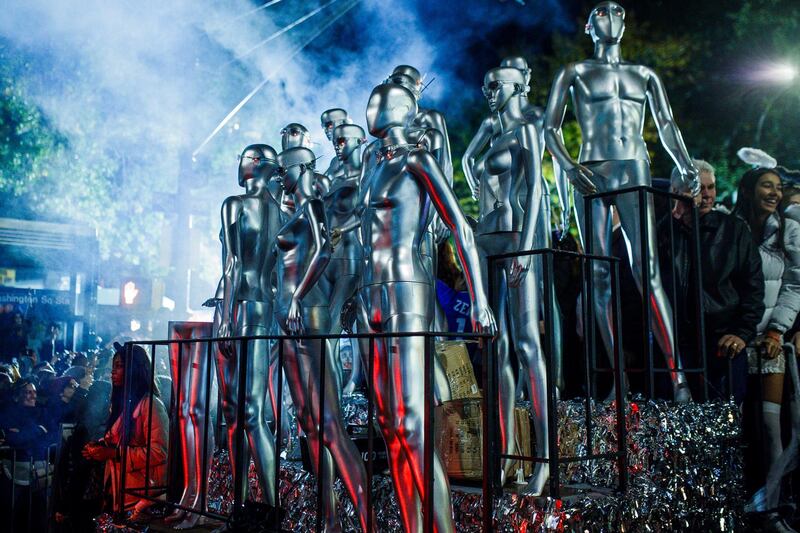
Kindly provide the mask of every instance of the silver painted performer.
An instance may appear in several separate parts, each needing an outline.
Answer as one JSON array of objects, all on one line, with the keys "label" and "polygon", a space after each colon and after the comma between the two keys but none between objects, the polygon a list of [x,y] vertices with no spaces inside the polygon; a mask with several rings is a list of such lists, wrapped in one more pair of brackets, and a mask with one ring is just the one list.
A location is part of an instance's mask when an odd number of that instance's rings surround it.
[{"label": "silver painted performer", "polygon": [[[542,185],[539,138],[535,125],[526,121],[519,98],[524,90],[524,76],[518,68],[498,67],[487,72],[484,79],[483,91],[492,112],[496,113],[498,130],[491,140],[491,148],[473,165],[472,172],[479,180],[479,218],[477,228],[477,242],[483,262],[484,286],[488,290],[489,283],[493,283],[495,300],[491,303],[500,327],[497,343],[501,444],[504,453],[513,454],[515,438],[514,410],[516,393],[515,372],[510,363],[509,341],[513,341],[516,354],[526,371],[536,438],[536,453],[542,457],[549,457],[546,408],[546,370],[539,335],[540,300],[537,280],[533,274],[527,275],[528,266],[536,261],[532,258],[518,258],[496,264],[494,278],[489,280],[487,256],[532,249],[541,212]],[[539,495],[550,474],[547,463],[537,463],[526,491]],[[503,472],[509,466],[511,461],[505,461]]]},{"label": "silver painted performer", "polygon": [[[445,176],[433,155],[409,141],[407,133],[408,118],[417,114],[416,99],[410,91],[396,84],[381,84],[373,90],[368,103],[367,118],[370,133],[381,140],[380,161],[362,185],[363,208],[361,230],[366,262],[360,295],[365,319],[372,332],[428,332],[433,318],[434,289],[419,252],[423,235],[432,215],[432,206],[453,234],[473,304],[471,309],[474,331],[495,332],[494,320],[483,290],[475,281],[480,278],[480,266],[471,231]],[[398,499],[403,526],[406,531],[420,531],[422,527],[421,504],[425,496],[423,480],[424,465],[423,426],[425,412],[423,371],[425,338],[420,337],[381,339],[375,342],[376,354],[373,376],[378,419],[388,450],[393,482]],[[448,477],[436,452],[433,459],[435,527],[440,532],[454,531]]]},{"label": "silver painted performer", "polygon": [[[337,157],[340,163],[341,173],[332,180],[331,189],[324,198],[329,225],[332,229],[331,239],[334,250],[329,264],[325,272],[325,277],[331,290],[329,299],[330,305],[331,327],[330,333],[337,334],[342,331],[341,314],[344,304],[356,294],[363,264],[363,249],[358,239],[358,231],[346,231],[342,233],[341,229],[354,215],[358,202],[361,179],[362,158],[361,147],[366,141],[365,132],[361,127],[353,124],[342,124],[335,127],[331,134]],[[346,394],[352,394],[361,373],[358,342],[352,341],[352,369],[349,380],[341,390]],[[341,360],[337,357],[337,366],[341,367]]]},{"label": "silver painted performer", "polygon": [[[274,263],[269,247],[281,223],[279,207],[268,190],[268,182],[278,167],[276,151],[268,145],[258,144],[249,146],[241,154],[239,168],[239,183],[246,189],[244,194],[227,198],[222,205],[222,225],[225,261],[223,276],[223,304],[217,335],[221,337],[269,334],[273,318],[273,296],[271,282]],[[247,341],[247,383],[238,383],[240,358],[237,352],[238,343],[221,341],[218,371],[223,400],[223,414],[227,424],[232,468],[235,474],[237,462],[245,458],[238,457],[234,438],[238,422],[242,423],[266,502],[272,505],[276,503],[275,487],[274,438],[267,423],[270,408],[267,404],[269,349],[268,340]],[[237,399],[239,386],[245,387],[245,420],[237,420]],[[247,479],[234,479],[234,483],[241,483],[247,488]]]},{"label": "silver painted performer", "polygon": [[[331,254],[324,204],[318,195],[315,182],[318,175],[314,171],[315,155],[305,147],[287,149],[278,156],[281,184],[286,194],[293,197],[296,213],[282,227],[275,238],[274,253],[277,257],[278,290],[275,316],[284,334],[327,334],[331,331],[330,299],[323,275]],[[346,432],[340,411],[339,396],[333,369],[333,354],[327,349],[325,361],[327,378],[320,391],[320,362],[323,340],[287,340],[284,345],[284,369],[301,426],[307,437],[313,468],[318,469],[320,428],[323,434],[322,472],[316,472],[322,478],[323,504],[325,511],[326,531],[340,531],[337,515],[337,501],[333,487],[335,472],[338,471],[359,515],[361,526],[366,530],[368,518],[366,472],[360,454]],[[319,411],[320,394],[324,395],[325,406],[324,419]]]},{"label": "silver painted performer", "polygon": [[[648,263],[652,330],[670,369],[676,401],[687,401],[691,398],[684,373],[677,370],[681,367],[679,355],[674,350],[672,311],[661,282],[655,241],[656,231],[652,199],[648,196],[645,221],[640,221],[638,195],[634,193],[594,202],[591,215],[594,235],[586,237],[583,195],[641,185],[651,185],[647,147],[642,135],[645,115],[645,104],[649,104],[662,143],[691,189],[697,189],[697,173],[674,120],[663,84],[654,71],[647,67],[628,63],[621,59],[620,44],[625,27],[625,11],[619,4],[609,1],[599,3],[591,12],[585,29],[594,42],[593,58],[567,65],[557,74],[550,93],[545,120],[545,136],[547,148],[565,171],[576,191],[575,207],[583,240],[592,238],[594,254],[609,255],[612,231],[610,204],[616,206],[630,255],[635,280],[641,293],[643,260]],[[610,355],[613,341],[609,267],[607,263],[594,262],[593,274],[595,312],[606,349]],[[582,136],[582,145],[578,161],[573,160],[563,144],[560,131],[570,93]],[[646,225],[648,234],[647,257],[641,257],[642,224]]]}]

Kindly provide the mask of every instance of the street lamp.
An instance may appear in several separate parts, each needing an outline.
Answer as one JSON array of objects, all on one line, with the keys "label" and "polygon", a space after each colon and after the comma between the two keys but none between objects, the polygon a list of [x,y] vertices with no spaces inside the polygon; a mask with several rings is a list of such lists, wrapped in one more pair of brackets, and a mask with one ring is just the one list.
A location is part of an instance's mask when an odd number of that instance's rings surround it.
[{"label": "street lamp", "polygon": [[768,84],[783,86],[781,90],[771,98],[767,102],[758,120],[756,132],[754,140],[757,146],[760,142],[765,120],[774,103],[791,88],[800,75],[800,71],[797,66],[790,62],[782,61],[780,62],[772,62],[766,63],[753,71],[751,76],[753,81]]},{"label": "street lamp", "polygon": [[794,64],[787,62],[774,62],[765,64],[753,72],[753,80],[756,81],[782,85],[791,83],[796,79],[800,73]]}]

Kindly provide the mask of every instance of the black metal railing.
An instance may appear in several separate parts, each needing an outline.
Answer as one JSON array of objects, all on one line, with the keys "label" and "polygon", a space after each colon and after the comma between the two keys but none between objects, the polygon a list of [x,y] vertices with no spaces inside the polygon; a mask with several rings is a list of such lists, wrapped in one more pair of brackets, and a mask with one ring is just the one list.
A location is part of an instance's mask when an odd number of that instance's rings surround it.
[{"label": "black metal railing", "polygon": [[[493,279],[498,262],[521,257],[532,257],[543,260],[543,296],[545,344],[543,348],[546,371],[546,393],[549,451],[548,457],[500,453],[498,439],[499,431],[497,427],[499,410],[497,402],[498,388],[497,356],[489,350],[483,351],[483,424],[483,531],[493,531],[495,495],[503,490],[500,481],[500,464],[503,459],[508,459],[538,463],[547,462],[550,470],[549,496],[557,499],[561,496],[560,464],[598,460],[612,460],[617,462],[619,472],[618,487],[623,492],[627,487],[627,449],[626,445],[624,363],[622,352],[619,301],[619,258],[596,256],[561,250],[541,249],[500,254],[488,257],[489,279]],[[558,447],[558,420],[554,357],[557,337],[554,325],[555,276],[553,256],[571,257],[581,262],[582,272],[587,273],[587,265],[598,260],[610,264],[614,332],[617,340],[614,344],[614,378],[616,394],[616,417],[615,428],[618,440],[617,450],[609,453],[594,454],[593,440],[592,399],[591,375],[595,370],[589,343],[584,342],[585,376],[584,398],[586,417],[587,454],[582,456],[560,457]],[[591,271],[582,278],[583,287],[582,298],[591,298],[588,282]],[[589,331],[595,329],[592,318],[584,318],[584,339],[589,339]],[[493,287],[490,286],[489,302],[494,302]],[[584,316],[590,308],[584,304]]]},{"label": "black metal railing", "polygon": [[[708,365],[705,338],[705,322],[700,241],[700,224],[698,210],[692,199],[686,196],[660,190],[651,186],[635,186],[584,196],[585,221],[584,240],[587,254],[594,253],[592,209],[593,203],[626,195],[636,195],[638,202],[638,218],[640,234],[642,313],[645,331],[642,349],[645,366],[626,368],[628,373],[646,373],[645,393],[648,398],[656,397],[655,374],[672,373],[678,369],[658,366],[654,363],[653,334],[651,319],[651,301],[652,295],[649,280],[651,273],[648,258],[651,254],[656,254],[658,249],[649,251],[650,234],[648,209],[656,222],[655,232],[658,224],[652,200],[655,195],[669,202],[676,201],[684,203],[691,209],[691,237],[690,242],[693,265],[691,269],[693,296],[696,303],[694,320],[696,356],[701,366],[679,368],[684,374],[699,374],[702,380],[703,398],[709,400]],[[680,361],[679,356],[680,352],[678,315],[677,308],[677,279],[673,257],[675,252],[675,238],[672,217],[668,214],[669,237],[671,288],[673,343],[672,349],[676,357],[676,366]],[[732,392],[731,369],[729,361],[726,396],[730,396]],[[595,335],[592,329],[590,343],[594,352]],[[598,372],[611,372],[613,369],[597,367]],[[592,297],[593,280],[589,278],[589,292]],[[594,319],[594,309],[589,309],[589,319]],[[722,391],[715,391],[719,396],[723,396]]]},{"label": "black metal railing", "polygon": [[[238,420],[244,420],[248,343],[257,340],[278,342],[278,369],[283,367],[285,341],[321,341],[346,338],[370,340],[367,377],[368,382],[367,459],[367,508],[372,509],[373,450],[375,409],[373,375],[376,340],[415,337],[423,337],[425,341],[424,362],[424,381],[425,401],[423,426],[424,452],[424,485],[423,510],[424,530],[432,533],[434,512],[433,491],[434,416],[433,344],[436,337],[471,339],[482,339],[490,350],[492,336],[488,334],[448,332],[398,332],[396,333],[284,335],[244,336],[162,340],[129,342],[125,344],[126,360],[124,395],[128,399],[124,405],[122,443],[128,443],[129,414],[135,407],[130,399],[131,352],[135,344],[150,347],[150,358],[154,360],[156,346],[182,345],[201,342],[207,344],[206,390],[210,392],[211,368],[214,343],[222,341],[236,343],[238,347],[237,356],[239,360]],[[247,456],[244,423],[236,424],[234,442],[228,445],[236,447],[237,455],[233,503],[234,510],[242,507],[245,499],[249,461],[244,460]],[[125,487],[128,451],[127,446],[123,444],[121,451],[120,493],[155,502],[160,500],[169,485],[153,486],[147,481],[144,487]],[[170,507],[225,521],[230,516],[207,510],[207,491],[203,489],[200,508],[192,508],[168,501]],[[275,438],[275,482],[276,507],[280,507],[279,490],[281,455],[281,438]],[[322,475],[317,475],[317,531],[323,531]],[[145,474],[145,480],[150,479],[151,461],[151,421],[148,426]],[[320,391],[324,390],[326,375],[325,342],[321,342],[320,371]],[[151,365],[150,388],[150,416],[152,421],[152,397],[155,379],[155,365]],[[319,462],[323,456],[324,423],[319,425]],[[319,402],[320,422],[325,419],[325,394],[320,394]],[[274,424],[277,432],[281,426],[281,408],[274,413]],[[280,531],[281,513],[275,513],[272,527]],[[208,479],[208,464],[204,458],[201,479]],[[206,422],[206,437],[203,443],[203,458],[207,457],[208,431]],[[368,533],[377,530],[370,513],[368,523]],[[124,498],[120,498],[117,514],[124,515]],[[282,398],[282,380],[278,379],[277,398]],[[178,357],[184,357],[184,350],[178,350]],[[210,402],[206,402],[206,421]],[[173,412],[171,424],[177,423]],[[323,472],[319,463],[317,473]]]}]

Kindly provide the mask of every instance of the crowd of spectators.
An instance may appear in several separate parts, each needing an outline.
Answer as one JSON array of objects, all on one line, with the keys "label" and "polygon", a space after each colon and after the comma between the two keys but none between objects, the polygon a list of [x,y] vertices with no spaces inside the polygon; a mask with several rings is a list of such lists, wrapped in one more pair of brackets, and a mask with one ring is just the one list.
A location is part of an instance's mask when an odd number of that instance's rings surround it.
[{"label": "crowd of spectators", "polygon": [[[112,397],[112,365],[115,360],[115,350],[98,350],[86,353],[64,351],[56,326],[50,330],[53,336],[43,346],[47,355],[42,360],[38,351],[20,343],[19,356],[6,358],[0,366],[0,515],[13,519],[14,531],[89,531],[93,529],[92,519],[104,508],[110,508],[111,493],[106,489],[105,464],[85,455],[84,450],[104,438],[109,428],[109,415]],[[23,322],[15,318],[18,325]]]}]

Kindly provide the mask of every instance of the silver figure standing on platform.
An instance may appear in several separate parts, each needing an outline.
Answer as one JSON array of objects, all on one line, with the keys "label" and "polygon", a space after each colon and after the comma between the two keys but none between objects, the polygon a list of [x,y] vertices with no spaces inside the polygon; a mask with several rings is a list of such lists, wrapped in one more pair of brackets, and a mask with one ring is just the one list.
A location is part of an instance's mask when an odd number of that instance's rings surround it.
[{"label": "silver figure standing on platform", "polygon": [[[284,151],[278,157],[280,168],[279,178],[285,193],[292,196],[297,211],[280,230],[275,238],[274,253],[277,257],[277,285],[276,318],[284,334],[329,334],[330,328],[329,291],[324,288],[323,274],[329,262],[331,251],[324,205],[316,190],[313,151],[299,147]],[[337,531],[341,529],[337,516],[337,501],[333,487],[337,469],[358,513],[362,527],[366,532],[368,515],[366,473],[360,454],[346,432],[340,411],[339,396],[334,373],[333,354],[325,350],[325,380],[322,384],[321,363],[324,341],[316,340],[288,340],[284,342],[283,366],[301,426],[307,437],[313,468],[320,466],[320,437],[323,442],[321,464],[322,496],[327,531]],[[324,417],[320,410],[320,395],[324,395]]]},{"label": "silver figure standing on platform", "polygon": [[[332,229],[331,236],[333,251],[330,262],[325,272],[325,277],[330,288],[330,305],[331,327],[330,333],[337,334],[342,331],[341,312],[346,302],[356,294],[363,266],[363,249],[358,239],[358,232],[354,230],[342,232],[340,228],[353,219],[358,203],[361,178],[362,158],[361,147],[366,141],[365,132],[361,127],[353,124],[341,124],[332,130],[332,139],[341,171],[332,181],[330,190],[324,199],[329,225]],[[342,388],[343,394],[352,394],[361,373],[357,342],[353,340],[351,344],[353,356],[352,369],[349,380]],[[340,358],[335,358],[341,367]]]},{"label": "silver figure standing on platform", "polygon": [[[206,404],[217,396],[212,394],[213,381],[206,379],[212,364],[207,351],[207,343],[201,342],[169,345],[172,392],[178,412],[177,418],[183,474],[183,491],[179,505],[198,511],[205,511],[201,506],[201,495],[207,488],[207,479],[203,474],[203,464],[210,465],[214,447],[213,433],[205,416],[206,412],[211,406]],[[180,322],[170,324],[170,339],[196,339],[207,338],[212,331],[211,324],[204,322]],[[191,529],[199,522],[200,514],[176,508],[175,511],[165,518],[165,523],[178,530]]]},{"label": "silver figure standing on platform", "polygon": [[[567,65],[557,75],[552,86],[546,112],[546,144],[553,157],[565,171],[576,191],[575,207],[583,240],[592,239],[593,254],[610,255],[612,223],[609,207],[613,203],[618,211],[622,231],[628,246],[634,278],[641,293],[643,262],[648,263],[652,331],[667,361],[677,401],[688,401],[691,397],[674,343],[672,310],[661,282],[657,257],[655,221],[652,198],[648,195],[645,221],[639,220],[639,193],[629,193],[593,202],[591,215],[594,236],[586,236],[583,195],[651,184],[647,147],[642,135],[645,115],[645,104],[649,104],[662,143],[691,189],[697,188],[697,173],[675,123],[663,84],[654,71],[647,67],[622,61],[620,53],[620,43],[625,27],[625,11],[618,3],[609,1],[599,3],[591,12],[585,29],[595,42],[593,58]],[[607,353],[613,353],[610,272],[609,263],[594,261],[593,274],[595,312]],[[560,131],[570,93],[582,136],[581,151],[577,163],[568,153],[561,138]],[[647,257],[642,258],[642,225],[647,226]]]},{"label": "silver figure standing on platform", "polygon": [[[245,194],[229,197],[224,201],[221,212],[225,263],[223,278],[223,295],[222,314],[217,333],[219,337],[269,335],[273,318],[273,296],[271,282],[274,263],[272,254],[268,253],[273,239],[281,224],[279,207],[268,190],[268,182],[278,168],[276,151],[269,146],[259,144],[246,147],[240,156],[239,182],[245,189]],[[274,437],[267,423],[269,408],[267,403],[269,353],[268,340],[247,340],[246,383],[238,383],[239,365],[243,363],[237,342],[221,341],[218,360],[218,371],[223,400],[223,412],[228,430],[231,464],[235,482],[247,487],[246,468],[244,479],[236,479],[237,462],[247,459],[238,455],[235,438],[237,424],[242,423],[266,502],[274,506],[276,502],[275,488]],[[244,420],[238,420],[238,387],[245,387]]]},{"label": "silver figure standing on platform", "polygon": [[[473,165],[472,172],[479,180],[479,218],[476,233],[482,264],[484,287],[487,291],[490,283],[494,286],[492,307],[497,317],[499,328],[497,343],[501,444],[504,453],[513,455],[515,439],[514,409],[516,396],[515,371],[510,362],[509,341],[513,342],[516,354],[527,374],[536,439],[537,456],[549,457],[548,424],[546,412],[546,370],[539,334],[540,297],[537,278],[527,272],[530,265],[540,258],[522,257],[495,263],[493,279],[489,279],[488,256],[533,249],[541,210],[542,183],[539,135],[534,124],[527,122],[521,108],[519,95],[524,91],[524,77],[518,68],[498,66],[485,75],[483,89],[491,111],[496,114],[498,131],[492,138],[489,150]],[[532,494],[540,494],[549,474],[548,463],[537,463],[526,491]],[[510,463],[507,459],[504,463],[504,472]]]},{"label": "silver figure standing on platform", "polygon": [[[370,133],[382,140],[378,164],[362,185],[363,211],[361,219],[361,232],[366,261],[360,297],[365,320],[372,332],[428,332],[433,318],[435,294],[427,271],[420,258],[420,245],[434,208],[453,234],[473,304],[471,310],[474,331],[495,332],[494,320],[483,291],[476,281],[480,276],[480,266],[471,231],[443,172],[436,160],[428,151],[411,143],[407,135],[407,121],[417,113],[416,98],[407,89],[395,84],[381,84],[372,91],[367,108],[367,120]],[[375,341],[376,353],[373,376],[378,419],[386,443],[403,524],[405,531],[421,531],[421,503],[426,496],[423,480],[424,466],[423,425],[425,413],[424,388],[424,357],[426,340],[422,337],[383,338]],[[433,461],[434,491],[434,520],[438,531],[453,531],[452,507],[448,478],[438,454],[434,453]]]},{"label": "silver figure standing on platform", "polygon": [[[478,131],[470,142],[462,159],[462,168],[475,200],[479,200],[480,176],[475,175],[472,170],[478,161],[479,157],[495,137],[502,133],[500,122],[496,112],[493,112],[483,120]],[[517,68],[523,75],[525,84],[521,92],[515,97],[519,102],[520,109],[527,123],[535,125],[538,133],[539,151],[542,156],[544,147],[543,130],[544,110],[529,103],[528,96],[531,72],[526,60],[519,56],[511,56],[503,59],[500,66]],[[533,249],[552,248],[551,227],[551,203],[548,183],[542,174],[542,188],[540,214],[537,220]],[[553,357],[555,364],[556,385],[559,391],[563,386],[561,323],[561,314],[557,299],[552,301],[556,352]],[[564,184],[560,184],[559,180],[567,181],[564,175],[556,169],[556,180],[561,210],[562,230],[568,227],[569,216],[568,203],[568,187]],[[540,268],[541,261],[536,261],[534,275],[539,285],[540,293],[543,294],[543,276]],[[527,390],[527,380],[519,380],[518,386],[524,383]]]}]

